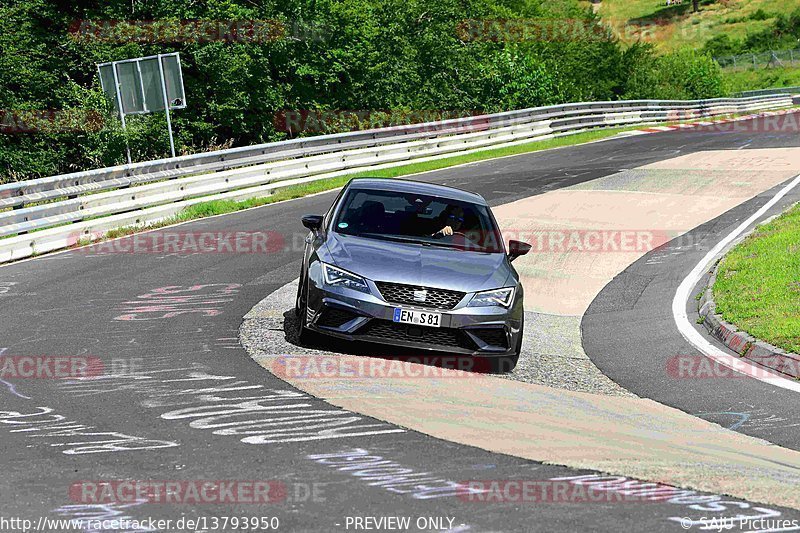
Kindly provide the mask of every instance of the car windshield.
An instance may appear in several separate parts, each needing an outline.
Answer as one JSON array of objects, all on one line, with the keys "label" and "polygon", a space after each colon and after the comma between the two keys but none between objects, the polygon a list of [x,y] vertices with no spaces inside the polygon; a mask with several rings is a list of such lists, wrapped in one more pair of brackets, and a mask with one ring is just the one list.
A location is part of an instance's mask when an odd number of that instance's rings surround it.
[{"label": "car windshield", "polygon": [[369,238],[492,253],[503,253],[502,237],[487,206],[445,198],[393,191],[352,189],[343,200],[342,206],[332,228],[336,232],[341,234]]}]

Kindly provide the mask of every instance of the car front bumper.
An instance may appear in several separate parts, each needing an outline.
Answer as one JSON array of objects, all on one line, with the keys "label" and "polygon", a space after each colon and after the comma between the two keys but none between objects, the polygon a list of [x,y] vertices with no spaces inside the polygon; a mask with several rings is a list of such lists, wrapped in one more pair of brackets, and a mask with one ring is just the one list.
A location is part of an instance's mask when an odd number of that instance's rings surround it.
[{"label": "car front bumper", "polygon": [[[340,287],[335,288],[309,280],[307,327],[314,331],[346,340],[377,343],[422,350],[463,354],[485,357],[502,357],[516,353],[519,339],[522,334],[523,312],[521,299],[514,302],[510,308],[496,307],[469,307],[462,301],[451,310],[435,309],[387,302],[374,294],[380,294],[371,282],[372,293],[368,294]],[[397,307],[441,314],[441,322],[438,328],[393,323],[394,312]]]}]

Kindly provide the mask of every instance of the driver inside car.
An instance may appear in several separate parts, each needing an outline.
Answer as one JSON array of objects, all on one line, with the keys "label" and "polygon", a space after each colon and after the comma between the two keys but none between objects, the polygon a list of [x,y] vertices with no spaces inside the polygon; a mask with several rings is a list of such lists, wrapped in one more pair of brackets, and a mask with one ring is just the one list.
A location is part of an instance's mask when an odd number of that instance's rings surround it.
[{"label": "driver inside car", "polygon": [[457,205],[449,205],[442,213],[439,218],[439,225],[444,224],[444,226],[439,230],[430,236],[451,236],[455,233],[460,231],[464,223],[464,211],[462,207]]}]

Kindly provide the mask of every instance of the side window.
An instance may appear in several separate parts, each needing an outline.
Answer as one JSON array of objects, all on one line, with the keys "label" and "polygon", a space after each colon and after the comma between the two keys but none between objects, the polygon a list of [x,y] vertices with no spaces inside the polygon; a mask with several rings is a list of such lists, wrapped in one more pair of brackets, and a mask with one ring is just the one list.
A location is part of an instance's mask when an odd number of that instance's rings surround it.
[{"label": "side window", "polygon": [[354,210],[358,209],[369,199],[369,195],[367,193],[359,192],[354,195],[347,204],[348,210]]},{"label": "side window", "polygon": [[324,227],[326,231],[330,228],[333,218],[334,211],[341,201],[344,195],[347,191],[347,187],[344,187],[339,193],[334,201],[324,216]]},{"label": "side window", "polygon": [[438,202],[433,202],[429,208],[431,213],[431,218],[437,218],[442,215],[443,212],[446,207],[446,204]]},{"label": "side window", "polygon": [[393,213],[403,213],[409,205],[408,201],[405,197],[398,195],[382,195],[375,198],[383,203],[386,211]]}]

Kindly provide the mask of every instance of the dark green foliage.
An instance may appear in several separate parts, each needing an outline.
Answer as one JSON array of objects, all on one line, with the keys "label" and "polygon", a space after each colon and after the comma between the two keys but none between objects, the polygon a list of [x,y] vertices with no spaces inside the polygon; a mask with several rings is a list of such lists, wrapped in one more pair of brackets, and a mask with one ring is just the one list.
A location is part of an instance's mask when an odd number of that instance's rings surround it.
[{"label": "dark green foliage", "polygon": [[[772,50],[784,50],[797,48],[800,43],[800,8],[787,15],[777,15],[774,22],[768,27],[762,30],[748,33],[744,39],[733,39],[724,34],[716,36],[705,43],[703,50],[713,56],[721,56],[765,52]],[[751,20],[766,20],[774,16],[761,10],[757,10],[748,17]]]},{"label": "dark green foliage", "polygon": [[646,98],[655,93],[661,98],[682,100],[724,96],[724,92],[720,68],[711,57],[694,50],[686,49],[653,58],[647,46],[634,46],[625,53],[629,76],[624,97],[628,99],[637,99]]},{"label": "dark green foliage", "polygon": [[708,40],[703,47],[704,51],[714,57],[721,57],[741,54],[743,47],[743,41],[740,39],[731,38],[727,33],[722,33]]},{"label": "dark green foliage", "polygon": [[[181,53],[189,107],[172,114],[177,148],[183,154],[224,146],[238,146],[284,139],[288,135],[275,125],[275,115],[282,110],[410,110],[497,111],[583,100],[610,100],[622,97],[689,98],[720,95],[719,76],[699,54],[656,59],[653,49],[638,46],[626,51],[599,26],[595,16],[578,6],[577,0],[313,0],[110,0],[105,2],[38,0],[0,0],[0,114],[0,183],[123,163],[125,138],[114,112],[100,91],[95,63],[174,51]],[[285,37],[248,42],[146,39],[136,26],[118,25],[106,40],[69,32],[80,21],[177,21],[194,20],[274,21],[286,29]],[[99,114],[104,127],[80,131],[3,132],[2,123],[7,111],[69,109]],[[492,39],[470,39],[458,31],[463,20],[548,19],[569,28],[554,39],[508,39],[502,31]],[[169,151],[163,114],[129,117],[128,141],[135,161],[164,157]]]}]

